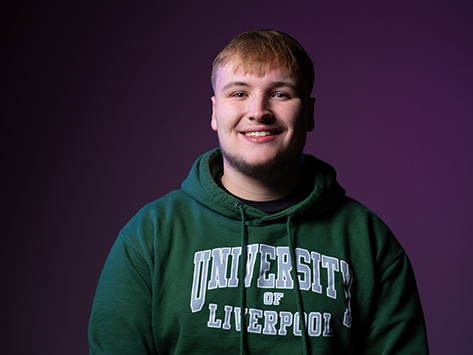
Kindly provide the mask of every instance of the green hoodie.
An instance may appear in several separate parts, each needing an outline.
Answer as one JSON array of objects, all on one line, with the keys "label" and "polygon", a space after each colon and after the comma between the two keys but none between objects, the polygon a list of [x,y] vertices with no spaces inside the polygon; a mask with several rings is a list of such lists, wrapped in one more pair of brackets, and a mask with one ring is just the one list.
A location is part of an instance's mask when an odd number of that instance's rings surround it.
[{"label": "green hoodie", "polygon": [[100,278],[92,309],[89,327],[90,354],[265,354],[428,354],[425,326],[413,272],[405,252],[385,224],[370,211],[349,197],[336,181],[334,168],[310,155],[304,155],[302,161],[304,174],[313,181],[313,190],[306,199],[281,212],[270,215],[244,204],[218,187],[214,180],[223,169],[220,149],[202,155],[195,163],[182,188],[144,207],[121,231],[110,253]]}]

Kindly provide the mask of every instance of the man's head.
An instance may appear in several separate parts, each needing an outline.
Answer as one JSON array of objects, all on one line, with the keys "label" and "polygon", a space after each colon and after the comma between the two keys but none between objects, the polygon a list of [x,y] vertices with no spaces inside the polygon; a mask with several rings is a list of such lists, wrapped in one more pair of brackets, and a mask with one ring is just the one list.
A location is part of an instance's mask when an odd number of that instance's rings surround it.
[{"label": "man's head", "polygon": [[256,30],[243,33],[232,39],[222,51],[218,55],[213,62],[211,78],[212,86],[215,92],[216,75],[219,67],[223,67],[231,61],[239,63],[235,70],[240,70],[244,72],[261,76],[270,69],[279,68],[285,68],[288,74],[298,81],[298,86],[303,89],[305,95],[310,96],[314,82],[314,73],[313,64],[310,58],[304,49],[295,39],[284,33],[273,30]]},{"label": "man's head", "polygon": [[230,42],[214,61],[212,80],[214,95],[212,99],[213,109],[211,127],[217,132],[224,159],[224,174],[244,175],[262,181],[271,177],[284,179],[284,175],[292,174],[298,167],[307,132],[314,128],[314,99],[310,97],[314,77],[312,62],[302,47],[294,39],[282,33],[268,30],[260,30],[241,34]]}]

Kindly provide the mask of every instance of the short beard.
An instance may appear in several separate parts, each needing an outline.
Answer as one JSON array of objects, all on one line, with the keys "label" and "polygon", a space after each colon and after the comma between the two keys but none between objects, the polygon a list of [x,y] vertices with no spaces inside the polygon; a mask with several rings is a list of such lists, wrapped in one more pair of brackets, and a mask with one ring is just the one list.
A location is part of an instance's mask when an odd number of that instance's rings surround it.
[{"label": "short beard", "polygon": [[[285,173],[294,166],[295,160],[300,158],[300,154],[297,158],[287,153],[281,153],[269,161],[259,164],[250,164],[243,160],[226,152],[222,148],[222,154],[225,162],[231,166],[236,170],[252,178],[264,181],[273,180]],[[299,163],[300,159],[296,162]]]}]

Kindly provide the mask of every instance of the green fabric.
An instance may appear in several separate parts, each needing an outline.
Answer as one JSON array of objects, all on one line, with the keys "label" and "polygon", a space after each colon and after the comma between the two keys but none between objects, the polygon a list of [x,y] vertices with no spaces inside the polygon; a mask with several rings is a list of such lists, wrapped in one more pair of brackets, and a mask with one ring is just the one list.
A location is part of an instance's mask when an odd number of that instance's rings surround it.
[{"label": "green fabric", "polygon": [[[367,209],[348,197],[335,180],[335,171],[329,165],[309,155],[303,155],[304,173],[311,175],[315,187],[307,199],[277,214],[269,215],[248,206],[238,207],[238,200],[227,194],[216,185],[214,178],[222,169],[221,152],[217,149],[205,154],[196,161],[182,188],[144,207],[121,231],[111,251],[101,275],[92,309],[89,327],[90,354],[239,354],[242,346],[251,354],[302,354],[305,348],[312,354],[428,354],[424,321],[413,273],[406,254],[384,223]],[[247,310],[244,343],[240,342],[241,272],[240,268],[242,228],[246,234],[248,247],[244,297]],[[299,317],[301,307],[307,318],[307,336],[302,335]],[[297,266],[297,279],[292,264]]]}]

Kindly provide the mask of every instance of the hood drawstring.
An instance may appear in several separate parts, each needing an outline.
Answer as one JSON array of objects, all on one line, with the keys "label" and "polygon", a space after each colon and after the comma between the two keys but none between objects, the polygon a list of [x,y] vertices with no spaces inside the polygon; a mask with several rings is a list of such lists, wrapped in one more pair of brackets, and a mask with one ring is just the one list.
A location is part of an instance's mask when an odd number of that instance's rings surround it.
[{"label": "hood drawstring", "polygon": [[310,350],[310,342],[308,336],[302,304],[302,298],[300,288],[299,279],[297,273],[296,263],[296,259],[294,247],[294,242],[292,232],[292,219],[293,215],[289,214],[287,217],[287,221],[286,226],[287,230],[288,244],[290,251],[291,260],[291,264],[294,275],[293,274],[294,282],[294,289],[296,301],[299,313],[299,325],[302,332],[302,338],[303,354],[308,355]]},{"label": "hood drawstring", "polygon": [[240,355],[246,355],[246,323],[245,319],[246,297],[245,283],[246,275],[247,253],[248,238],[246,228],[246,224],[244,208],[242,203],[237,203],[236,206],[240,211],[241,221],[241,252],[242,258],[240,266]]},{"label": "hood drawstring", "polygon": [[[240,267],[240,341],[240,355],[245,355],[247,351],[246,342],[246,322],[245,318],[246,298],[246,288],[245,284],[246,274],[247,254],[248,238],[246,226],[246,217],[242,203],[237,203],[236,206],[240,211],[241,227],[241,243],[242,257]],[[308,355],[310,352],[310,342],[308,336],[302,304],[302,300],[296,266],[296,257],[294,247],[294,242],[292,232],[292,221],[293,215],[289,214],[287,218],[286,228],[287,232],[288,244],[290,252],[292,270],[294,274],[293,277],[295,281],[294,288],[295,296],[299,314],[299,325],[302,332],[302,340],[303,354]]]}]

